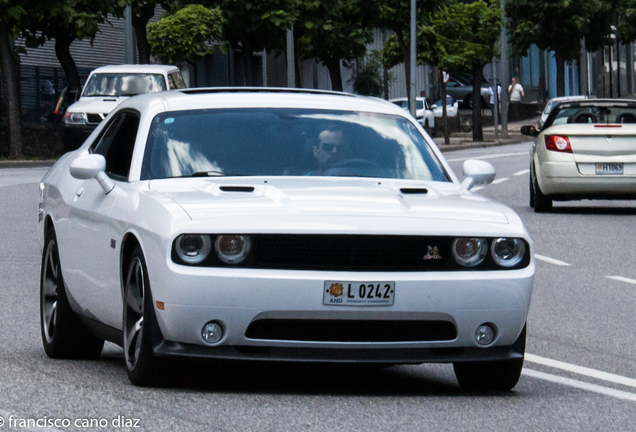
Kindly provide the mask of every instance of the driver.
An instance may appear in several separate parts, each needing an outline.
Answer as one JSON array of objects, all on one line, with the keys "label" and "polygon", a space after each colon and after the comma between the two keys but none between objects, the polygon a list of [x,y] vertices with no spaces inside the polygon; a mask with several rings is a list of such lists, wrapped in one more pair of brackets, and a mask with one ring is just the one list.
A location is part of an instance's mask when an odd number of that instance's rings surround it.
[{"label": "driver", "polygon": [[323,175],[327,170],[340,161],[344,160],[346,145],[343,141],[343,133],[340,129],[331,128],[322,131],[318,136],[318,144],[313,146],[313,153],[319,165],[318,169],[310,175]]}]

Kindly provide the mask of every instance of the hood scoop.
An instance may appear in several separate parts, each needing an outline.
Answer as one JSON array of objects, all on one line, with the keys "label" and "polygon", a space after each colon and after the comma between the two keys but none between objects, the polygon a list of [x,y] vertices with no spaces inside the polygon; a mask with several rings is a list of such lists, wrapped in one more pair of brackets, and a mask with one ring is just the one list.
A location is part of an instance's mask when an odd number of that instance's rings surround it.
[{"label": "hood scoop", "polygon": [[400,191],[401,193],[406,194],[428,194],[428,189],[424,188],[401,188]]},{"label": "hood scoop", "polygon": [[255,188],[251,186],[220,186],[219,189],[224,192],[232,192],[249,193],[254,192]]}]

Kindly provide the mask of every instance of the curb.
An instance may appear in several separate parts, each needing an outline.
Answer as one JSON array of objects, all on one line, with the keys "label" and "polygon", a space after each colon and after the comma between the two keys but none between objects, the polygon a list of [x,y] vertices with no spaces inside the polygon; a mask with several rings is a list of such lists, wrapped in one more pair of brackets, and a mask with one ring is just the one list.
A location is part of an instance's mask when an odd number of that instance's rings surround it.
[{"label": "curb", "polygon": [[4,160],[0,162],[0,169],[11,168],[28,168],[51,167],[57,160]]}]

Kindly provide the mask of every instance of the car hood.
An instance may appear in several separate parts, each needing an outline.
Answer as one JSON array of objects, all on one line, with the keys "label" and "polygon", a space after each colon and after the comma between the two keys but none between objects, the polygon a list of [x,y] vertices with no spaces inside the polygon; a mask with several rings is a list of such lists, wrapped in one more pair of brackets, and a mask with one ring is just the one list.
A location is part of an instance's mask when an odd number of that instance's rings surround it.
[{"label": "car hood", "polygon": [[129,98],[127,97],[80,97],[82,98],[68,107],[67,112],[100,113],[108,114],[120,103]]},{"label": "car hood", "polygon": [[452,183],[407,181],[403,180],[287,177],[262,177],[236,178],[217,179],[170,179],[149,181],[149,188],[166,196],[181,206],[194,222],[214,220],[214,226],[250,227],[261,230],[295,226],[300,231],[312,226],[312,231],[333,231],[335,226],[350,231],[353,226],[363,231],[367,228],[372,231],[380,229],[392,232],[421,230],[426,226],[437,226],[436,230],[455,232],[464,228],[474,230],[476,224],[508,224],[511,211],[507,207],[481,196],[468,192],[459,185]]}]

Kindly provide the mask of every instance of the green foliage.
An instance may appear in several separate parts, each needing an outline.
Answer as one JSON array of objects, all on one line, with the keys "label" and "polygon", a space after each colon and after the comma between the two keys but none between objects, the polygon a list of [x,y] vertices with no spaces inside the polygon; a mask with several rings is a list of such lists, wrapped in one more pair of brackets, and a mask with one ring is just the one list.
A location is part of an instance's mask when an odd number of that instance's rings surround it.
[{"label": "green foliage", "polygon": [[354,92],[361,95],[370,96],[382,97],[385,89],[384,87],[383,72],[381,53],[378,51],[372,51],[370,56],[359,59],[356,65],[354,76],[353,88]]},{"label": "green foliage", "polygon": [[556,51],[566,61],[572,61],[580,58],[580,41],[585,37],[587,48],[593,50],[600,48],[608,43],[611,32],[611,24],[620,0],[506,0],[505,8],[506,14],[509,19],[508,30],[515,53],[523,56],[534,43],[542,50]]},{"label": "green foliage", "polygon": [[368,7],[365,0],[307,0],[302,3],[298,20],[295,27],[297,50],[301,59],[316,58],[324,62],[334,59],[350,61],[360,58],[366,53],[366,44],[373,42],[373,30],[369,24]]},{"label": "green foliage", "polygon": [[191,4],[177,11],[173,14],[164,17],[156,23],[151,23],[147,25],[148,38],[151,48],[151,52],[159,57],[164,63],[173,64],[178,61],[194,61],[214,51],[208,44],[219,39],[222,33],[223,17],[219,8],[209,9],[201,5]]},{"label": "green foliage", "polygon": [[636,41],[636,0],[621,0],[619,7],[621,9],[617,11],[617,36],[621,42],[626,43]]}]

